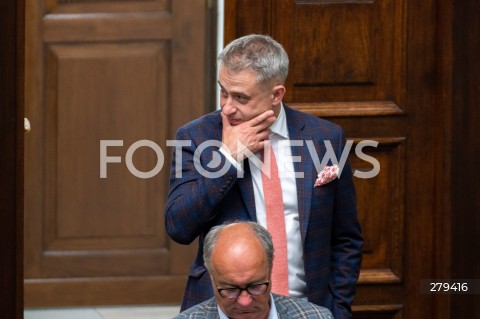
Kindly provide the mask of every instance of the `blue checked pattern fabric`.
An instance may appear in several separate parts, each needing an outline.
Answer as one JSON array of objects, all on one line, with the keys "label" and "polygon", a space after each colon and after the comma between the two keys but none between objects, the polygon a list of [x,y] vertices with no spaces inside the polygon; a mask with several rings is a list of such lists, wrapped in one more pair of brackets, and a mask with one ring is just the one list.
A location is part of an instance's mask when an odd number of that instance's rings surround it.
[{"label": "blue checked pattern fabric", "polygon": [[[273,294],[273,297],[279,319],[334,319],[329,309],[321,307],[300,299]],[[219,317],[216,301],[212,298],[183,312],[173,319],[218,319]]]}]

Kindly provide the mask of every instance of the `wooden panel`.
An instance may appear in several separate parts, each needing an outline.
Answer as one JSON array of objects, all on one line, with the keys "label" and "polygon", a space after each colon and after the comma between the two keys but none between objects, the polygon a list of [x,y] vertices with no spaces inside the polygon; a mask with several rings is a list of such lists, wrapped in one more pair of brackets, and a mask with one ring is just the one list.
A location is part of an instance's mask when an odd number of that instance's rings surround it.
[{"label": "wooden panel", "polygon": [[[111,164],[107,166],[107,175],[105,179],[99,179],[100,140],[122,140],[125,147],[107,149],[108,153],[119,154],[124,164],[127,148],[135,142],[153,136],[158,142],[166,140],[167,119],[164,115],[168,104],[168,60],[170,49],[167,42],[153,44],[99,45],[52,46],[47,54],[46,72],[47,76],[47,86],[56,88],[55,95],[47,96],[47,122],[50,129],[46,136],[46,146],[55,157],[49,161],[46,172],[51,178],[46,190],[47,206],[45,221],[46,249],[131,248],[165,247],[166,241],[163,233],[163,197],[166,191],[165,185],[157,182],[168,178],[168,170],[163,170],[153,179],[142,179],[132,174],[126,166]],[[157,157],[151,148],[135,151],[134,164],[139,171],[150,171],[157,165]],[[64,212],[58,215],[55,211]]]},{"label": "wooden panel", "polygon": [[44,0],[46,13],[71,13],[75,14],[82,13],[111,13],[120,12],[132,14],[136,12],[145,14],[147,12],[155,13],[158,12],[172,12],[172,0],[131,0],[127,1],[121,0]]},{"label": "wooden panel", "polygon": [[[28,307],[45,307],[45,305],[65,305],[70,306],[93,305],[97,305],[101,306],[106,304],[106,300],[114,300],[116,305],[136,305],[145,304],[149,305],[162,303],[167,304],[179,304],[179,297],[177,291],[183,291],[185,283],[184,275],[178,276],[170,275],[168,276],[153,276],[111,277],[89,278],[67,279],[31,279],[27,280],[28,288],[25,292],[25,300],[28,300]],[[78,296],[82,296],[81,300]]]},{"label": "wooden panel", "polygon": [[[354,109],[359,113],[365,108],[364,114],[379,103],[390,106],[388,113],[394,114],[407,109],[403,99],[405,87],[405,64],[404,60],[405,40],[403,25],[405,17],[403,11],[404,2],[391,1],[341,1],[337,2],[327,1],[285,1],[275,7],[276,13],[272,33],[285,47],[289,55],[293,67],[287,80],[287,90],[286,101],[305,104],[347,102],[362,103],[346,109],[346,105],[332,104],[329,108],[336,108],[344,116]],[[288,23],[294,26],[293,31],[280,26]]]},{"label": "wooden panel", "polygon": [[394,305],[383,305],[361,306],[353,306],[353,310],[355,313],[355,318],[364,319],[397,319],[403,317],[401,313],[402,305],[398,305],[392,304]]},{"label": "wooden panel", "polygon": [[[188,268],[193,258],[194,247],[182,247],[171,242],[164,231],[163,212],[167,192],[171,148],[166,146],[166,140],[171,139],[179,125],[207,113],[207,52],[205,39],[207,35],[207,4],[205,0],[172,1],[47,1],[32,2],[29,6],[28,45],[27,59],[30,66],[27,81],[28,110],[37,129],[26,144],[28,178],[26,182],[26,282],[25,301],[27,306],[50,306],[164,303],[180,303]],[[118,162],[102,162],[102,156],[118,158]],[[105,142],[114,141],[116,145],[102,146]]]},{"label": "wooden panel", "polygon": [[[353,139],[357,142],[364,140],[372,140],[378,142],[378,147],[366,147],[362,149],[363,153],[378,161],[381,169],[376,177],[367,179],[359,178],[354,179],[356,191],[360,195],[357,202],[359,217],[365,242],[363,251],[362,272],[359,280],[359,284],[378,283],[394,283],[402,281],[402,261],[401,257],[404,253],[403,240],[405,213],[405,206],[402,200],[405,196],[406,191],[405,178],[405,151],[404,138],[370,138],[366,139]],[[350,160],[353,171],[372,171],[372,164],[361,159],[357,156],[351,156]],[[376,194],[374,200],[363,194]]]},{"label": "wooden panel", "polygon": [[[293,70],[292,75],[297,86],[330,86],[373,85],[376,81],[374,64],[375,50],[373,43],[374,6],[370,3],[331,4],[327,6],[320,1],[316,3],[307,2],[302,4],[298,2],[295,8],[295,42],[299,44],[295,46],[292,56],[292,61],[296,66]],[[315,25],[307,27],[302,20],[315,22]],[[305,44],[319,43],[311,47]]]},{"label": "wooden panel", "polygon": [[[43,21],[43,38],[45,42],[86,42],[95,41],[156,40],[165,40],[170,39],[172,35],[171,24],[171,16],[163,12],[161,13],[149,13],[144,16],[132,15],[123,16],[123,15],[86,14],[82,15],[52,14],[47,15]],[[69,27],[67,30],[63,26],[67,23]],[[165,26],[161,28],[157,28],[159,24]]]},{"label": "wooden panel", "polygon": [[272,0],[265,0],[261,1],[255,0],[227,0],[225,3],[224,13],[226,17],[224,27],[224,31],[225,39],[230,41],[236,38],[240,35],[244,35],[252,33],[265,34],[269,34],[271,27],[272,10],[271,5]]}]

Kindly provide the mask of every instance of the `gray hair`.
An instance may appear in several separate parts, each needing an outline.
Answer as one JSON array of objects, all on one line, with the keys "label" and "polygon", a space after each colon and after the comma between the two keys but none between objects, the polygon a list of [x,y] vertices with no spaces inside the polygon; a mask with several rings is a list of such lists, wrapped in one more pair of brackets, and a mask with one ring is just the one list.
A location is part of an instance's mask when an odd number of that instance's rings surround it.
[{"label": "gray hair", "polygon": [[255,222],[249,221],[239,221],[233,223],[220,225],[212,227],[208,233],[204,240],[203,251],[203,257],[206,269],[211,273],[212,268],[211,258],[213,250],[215,247],[219,234],[226,228],[232,225],[237,224],[243,224],[247,226],[258,240],[264,249],[267,259],[268,265],[270,270],[272,269],[274,252],[274,248],[271,236],[267,229]]},{"label": "gray hair", "polygon": [[284,84],[288,73],[289,61],[288,56],[283,47],[283,46],[269,36],[263,35],[251,34],[237,39],[228,44],[218,56],[217,61],[220,67],[224,67],[229,70],[234,72],[238,72],[250,69],[257,73],[257,83],[262,85],[269,84]]}]

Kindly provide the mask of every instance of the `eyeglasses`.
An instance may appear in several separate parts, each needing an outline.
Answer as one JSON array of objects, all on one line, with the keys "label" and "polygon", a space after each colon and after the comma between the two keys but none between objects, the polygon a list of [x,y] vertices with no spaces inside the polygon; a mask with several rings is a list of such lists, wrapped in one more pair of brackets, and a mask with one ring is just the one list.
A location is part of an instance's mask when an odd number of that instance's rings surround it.
[{"label": "eyeglasses", "polygon": [[266,292],[269,285],[269,281],[261,283],[250,285],[244,288],[237,287],[231,288],[220,288],[216,287],[219,293],[222,297],[231,299],[236,298],[244,291],[247,291],[248,295],[255,296],[263,294]]}]

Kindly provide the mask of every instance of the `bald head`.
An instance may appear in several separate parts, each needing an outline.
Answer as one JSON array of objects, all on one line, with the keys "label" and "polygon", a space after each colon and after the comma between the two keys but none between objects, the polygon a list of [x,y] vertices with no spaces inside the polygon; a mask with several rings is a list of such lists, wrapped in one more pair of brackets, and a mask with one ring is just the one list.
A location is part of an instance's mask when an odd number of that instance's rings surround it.
[{"label": "bald head", "polygon": [[210,274],[214,295],[218,306],[228,318],[259,319],[267,319],[270,311],[270,285],[273,254],[273,246],[270,234],[264,227],[252,222],[238,222],[232,224],[215,227],[207,234],[204,244],[204,254],[205,264]]},{"label": "bald head", "polygon": [[273,259],[273,245],[271,237],[267,230],[258,224],[253,222],[237,222],[232,224],[217,226],[212,228],[205,238],[204,247],[204,257],[205,265],[211,274],[215,270],[216,266],[224,267],[226,265],[248,266],[247,263],[253,264],[260,262],[265,262],[269,270],[271,270]]}]

